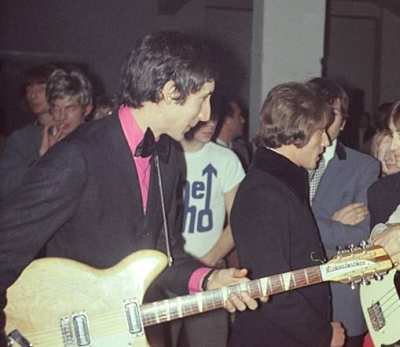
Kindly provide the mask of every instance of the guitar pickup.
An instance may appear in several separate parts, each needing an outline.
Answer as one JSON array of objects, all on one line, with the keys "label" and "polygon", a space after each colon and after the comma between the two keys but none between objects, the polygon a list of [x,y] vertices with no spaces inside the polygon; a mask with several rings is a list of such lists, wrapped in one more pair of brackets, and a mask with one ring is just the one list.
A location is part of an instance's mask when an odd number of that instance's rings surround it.
[{"label": "guitar pickup", "polygon": [[129,330],[130,333],[137,336],[144,335],[144,330],[141,316],[140,312],[140,308],[138,302],[135,300],[128,300],[124,301],[124,308],[127,322]]},{"label": "guitar pickup", "polygon": [[368,313],[374,330],[377,331],[381,330],[386,324],[386,321],[382,311],[382,309],[379,302],[377,302],[373,304],[368,308]]},{"label": "guitar pickup", "polygon": [[91,345],[90,336],[87,313],[83,312],[77,312],[72,314],[72,319],[68,316],[60,318],[60,327],[63,339],[64,345],[67,346],[72,346],[87,347]]}]

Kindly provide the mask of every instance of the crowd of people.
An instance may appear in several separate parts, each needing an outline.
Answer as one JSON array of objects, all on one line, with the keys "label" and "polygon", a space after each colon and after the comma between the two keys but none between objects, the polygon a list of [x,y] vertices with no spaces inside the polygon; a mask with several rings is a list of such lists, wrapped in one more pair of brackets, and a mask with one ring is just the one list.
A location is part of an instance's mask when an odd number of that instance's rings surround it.
[{"label": "crowd of people", "polygon": [[[7,138],[0,160],[0,318],[0,347],[7,346],[6,316],[7,290],[31,262],[39,257],[58,257],[72,259],[95,268],[105,269],[114,266],[130,254],[142,249],[155,249],[167,255],[169,265],[147,290],[145,301],[152,301],[211,290],[313,266],[333,256],[339,248],[369,240],[387,246],[394,260],[400,252],[399,227],[388,222],[400,203],[397,187],[400,174],[400,102],[386,108],[378,131],[371,138],[370,150],[353,149],[343,143],[340,136],[351,116],[348,96],[341,86],[326,78],[318,77],[302,82],[290,82],[277,85],[268,92],[261,109],[259,127],[253,146],[244,136],[244,110],[238,98],[214,92],[221,69],[206,41],[179,32],[163,31],[147,35],[137,42],[122,65],[120,94],[116,97],[94,96],[91,81],[80,71],[42,65],[29,70],[23,83],[27,105],[35,117],[33,122],[15,131]],[[358,292],[341,283],[320,283],[268,297],[266,290],[260,290],[256,298],[243,288],[224,297],[224,310],[216,310],[146,330],[150,345],[163,347],[230,346],[331,346],[362,347],[367,331]],[[372,228],[379,222],[386,226],[371,234]]]}]

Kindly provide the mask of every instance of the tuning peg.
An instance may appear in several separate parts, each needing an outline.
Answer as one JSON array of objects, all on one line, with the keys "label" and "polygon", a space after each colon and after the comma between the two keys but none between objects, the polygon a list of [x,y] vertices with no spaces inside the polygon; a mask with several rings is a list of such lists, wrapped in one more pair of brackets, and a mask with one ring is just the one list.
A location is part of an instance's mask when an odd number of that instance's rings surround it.
[{"label": "tuning peg", "polygon": [[376,281],[380,281],[384,278],[383,277],[381,274],[377,273],[374,274],[374,279],[378,280]]},{"label": "tuning peg", "polygon": [[360,243],[360,246],[364,251],[367,247],[368,243],[364,240],[363,239]]},{"label": "tuning peg", "polygon": [[369,279],[365,278],[363,278],[361,282],[363,286],[364,285],[369,285],[370,283]]},{"label": "tuning peg", "polygon": [[348,249],[351,251],[349,252],[354,252],[355,248],[354,244],[350,244],[348,247]]}]

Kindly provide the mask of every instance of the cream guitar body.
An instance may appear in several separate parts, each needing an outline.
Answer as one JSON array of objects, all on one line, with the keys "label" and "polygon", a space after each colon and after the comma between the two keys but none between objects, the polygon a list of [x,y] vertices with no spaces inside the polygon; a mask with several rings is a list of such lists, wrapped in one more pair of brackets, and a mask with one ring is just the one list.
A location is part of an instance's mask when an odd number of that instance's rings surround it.
[{"label": "cream guitar body", "polygon": [[135,315],[139,314],[138,318],[140,323],[139,307],[149,285],[166,266],[167,260],[164,254],[155,251],[147,250],[135,253],[129,256],[112,268],[104,270],[98,270],[75,261],[57,258],[47,258],[36,260],[26,269],[18,280],[8,291],[7,295],[9,303],[6,309],[7,324],[6,331],[11,332],[16,328],[33,347],[79,347],[83,346],[100,347],[128,346],[133,347],[148,347],[142,324],[137,322]]}]

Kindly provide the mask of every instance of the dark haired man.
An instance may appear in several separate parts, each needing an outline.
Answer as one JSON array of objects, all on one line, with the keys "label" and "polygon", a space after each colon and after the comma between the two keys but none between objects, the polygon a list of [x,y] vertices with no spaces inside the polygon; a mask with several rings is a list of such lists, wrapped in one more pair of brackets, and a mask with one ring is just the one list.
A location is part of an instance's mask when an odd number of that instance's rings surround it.
[{"label": "dark haired man", "polygon": [[242,112],[242,108],[239,102],[234,99],[229,99],[224,96],[220,96],[219,119],[216,129],[214,139],[215,137],[215,142],[225,147],[232,149],[238,157],[245,171],[247,171],[251,161],[253,152],[251,144],[247,142],[241,137],[243,134],[243,128],[245,121]]},{"label": "dark haired man", "polygon": [[[170,145],[170,137],[178,141],[182,139],[185,132],[196,125],[198,121],[207,121],[210,115],[210,98],[218,75],[211,54],[204,43],[187,35],[175,32],[164,31],[148,35],[139,41],[127,57],[122,69],[122,85],[120,107],[114,114],[99,121],[86,124],[53,147],[31,168],[30,173],[24,184],[12,198],[4,201],[0,207],[0,279],[1,307],[5,307],[5,291],[33,258],[39,249],[46,244],[47,255],[74,259],[97,268],[106,268],[114,265],[130,254],[141,249],[156,249],[168,254],[170,248],[174,263],[156,279],[156,285],[180,295],[186,294],[190,291],[197,291],[245,281],[246,270],[228,269],[211,272],[211,268],[205,268],[184,253],[178,240],[180,235],[175,228],[176,198],[175,194],[179,172],[176,150]],[[241,299],[233,294],[225,303],[227,310],[245,309],[246,305],[253,309],[257,306],[257,302],[244,292]],[[163,183],[163,203],[161,202],[156,162],[152,153],[155,147],[160,155],[159,167]],[[164,230],[168,226],[169,238]],[[1,328],[5,317],[1,317]],[[156,145],[153,138],[160,140]]]},{"label": "dark haired man", "polygon": [[[337,140],[339,133],[345,126],[348,114],[348,99],[344,90],[337,84],[325,78],[318,78],[311,79],[307,84],[315,90],[318,95],[330,105],[334,115],[334,121],[327,131],[332,143],[326,149],[318,165],[318,169],[312,173],[310,184],[314,189],[310,189],[312,210],[315,217],[328,259],[336,254],[338,247],[344,249],[351,244],[358,246],[362,240],[367,241],[370,233],[367,205],[367,191],[370,185],[379,178],[379,164],[376,160],[369,156],[347,147]],[[363,343],[363,336],[367,330],[360,303],[358,290],[354,290],[348,285],[340,283],[330,283],[332,295],[332,307],[333,319],[343,323],[347,334],[345,347],[360,347]],[[322,170],[319,182],[314,181],[321,168]],[[318,183],[316,188],[313,184]]]},{"label": "dark haired man", "polygon": [[[327,103],[319,98],[306,85],[297,83],[288,83],[274,87],[267,96],[261,111],[259,131],[257,137],[258,146],[251,166],[245,178],[239,187],[231,213],[231,225],[240,265],[252,270],[252,277],[259,278],[283,273],[316,265],[315,260],[324,259],[324,253],[319,236],[308,202],[307,189],[308,175],[306,169],[314,169],[325,148],[330,144],[326,130],[331,122],[332,115]],[[235,317],[231,341],[231,346],[320,346],[342,346],[344,341],[344,331],[339,322],[330,322],[330,297],[328,284],[324,283],[297,289],[279,294],[273,297],[270,304],[260,307],[256,314],[241,313]]]},{"label": "dark haired man", "polygon": [[4,146],[0,160],[0,201],[14,189],[19,186],[30,162],[34,161],[38,156],[38,149],[42,141],[42,135],[43,125],[52,119],[51,118],[45,92],[48,79],[55,68],[52,65],[45,64],[36,66],[24,71],[21,92],[23,96],[23,107],[29,110],[35,116],[35,120],[21,128],[14,131],[4,142]]},{"label": "dark haired man", "polygon": [[[237,189],[245,174],[238,158],[230,149],[217,145],[211,141],[218,118],[213,109],[213,99],[211,102],[212,116],[208,122],[200,122],[185,134],[184,139],[180,142],[182,154],[181,162],[183,197],[183,227],[184,249],[204,264],[210,266],[225,267],[225,258],[232,250],[234,246],[230,225],[230,212]],[[228,341],[228,317],[225,311],[214,311],[202,315],[188,318],[182,323],[188,339],[187,346],[194,346],[225,347]]]}]

